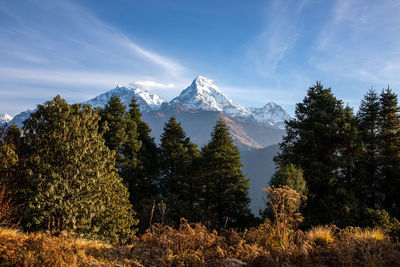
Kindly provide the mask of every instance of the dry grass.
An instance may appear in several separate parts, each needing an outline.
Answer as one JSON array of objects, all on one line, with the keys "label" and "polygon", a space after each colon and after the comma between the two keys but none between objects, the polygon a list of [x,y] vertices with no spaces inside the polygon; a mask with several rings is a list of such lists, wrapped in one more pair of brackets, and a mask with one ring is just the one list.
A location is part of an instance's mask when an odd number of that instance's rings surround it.
[{"label": "dry grass", "polygon": [[335,229],[331,226],[319,226],[311,228],[307,233],[306,232],[308,239],[312,242],[314,242],[314,244],[322,246],[327,246],[335,241],[334,230]]},{"label": "dry grass", "polygon": [[228,258],[233,258],[245,261],[249,261],[260,256],[268,254],[262,247],[255,243],[251,244],[246,242],[240,234],[233,230],[227,230],[219,234],[215,231],[209,232],[205,226],[199,223],[193,224],[189,224],[184,218],[181,222],[179,229],[176,230],[168,226],[156,225],[147,231],[136,243],[132,251],[140,260],[146,266],[200,266],[216,264],[216,266],[220,265],[222,261]]},{"label": "dry grass", "polygon": [[113,266],[118,265],[141,266],[134,258],[130,257],[130,248],[126,247],[114,247],[106,243],[73,238],[66,235],[56,237],[41,233],[24,234],[16,230],[10,229],[0,228],[0,266],[91,266],[95,265],[100,266]]},{"label": "dry grass", "polygon": [[291,242],[286,246],[267,247],[268,239],[277,237],[265,235],[265,225],[239,233],[234,230],[208,231],[204,225],[198,223],[191,224],[183,220],[177,230],[165,225],[155,225],[144,234],[132,241],[132,244],[118,247],[99,241],[92,241],[76,238],[64,233],[57,237],[42,233],[36,233],[26,234],[16,230],[0,228],[0,266],[154,266],[242,266],[246,264],[250,266],[399,266],[400,260],[400,245],[391,241],[378,229],[369,229],[353,228],[339,229],[333,226],[327,226],[315,227],[304,233],[299,230],[295,232]]}]

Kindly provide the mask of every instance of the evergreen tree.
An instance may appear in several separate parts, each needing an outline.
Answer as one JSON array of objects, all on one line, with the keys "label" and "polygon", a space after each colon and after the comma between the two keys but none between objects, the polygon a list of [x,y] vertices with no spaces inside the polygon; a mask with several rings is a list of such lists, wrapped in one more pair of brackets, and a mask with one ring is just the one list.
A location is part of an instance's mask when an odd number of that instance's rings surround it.
[{"label": "evergreen tree", "polygon": [[305,179],[303,177],[303,171],[299,168],[292,164],[290,164],[279,168],[274,174],[269,182],[270,186],[277,187],[282,187],[285,185],[294,190],[300,194],[305,195],[307,194],[307,187]]},{"label": "evergreen tree", "polygon": [[278,166],[284,166],[288,164],[294,164],[302,169],[308,186],[307,205],[305,208],[305,216],[307,224],[316,224],[339,223],[342,218],[347,215],[343,213],[343,204],[337,197],[337,193],[338,172],[341,165],[341,160],[339,151],[343,146],[343,135],[342,137],[344,111],[342,102],[334,97],[330,88],[326,89],[319,82],[314,86],[310,87],[304,100],[296,105],[295,118],[286,122],[286,135],[280,145],[281,151],[275,159]]},{"label": "evergreen tree", "polygon": [[[298,194],[306,196],[307,192],[307,185],[305,180],[303,177],[303,171],[299,168],[292,164],[290,164],[278,168],[275,172],[271,178],[269,182],[270,187],[273,188],[272,190],[286,186],[292,190],[295,190]],[[274,213],[271,208],[269,204],[269,199],[265,200],[266,207],[264,210],[260,210],[260,215],[263,219],[267,218],[274,219]]]},{"label": "evergreen tree", "polygon": [[249,182],[245,177],[241,170],[242,166],[240,159],[240,153],[238,147],[234,145],[227,126],[221,118],[216,124],[211,135],[211,139],[209,143],[204,146],[202,150],[202,173],[204,177],[202,182],[204,187],[201,207],[206,219],[212,220],[215,227],[234,226],[239,226],[245,224],[250,215],[250,211],[248,207],[250,200],[248,196]]},{"label": "evergreen tree", "polygon": [[159,162],[158,149],[153,137],[150,134],[151,130],[147,123],[143,121],[139,106],[136,102],[135,96],[133,97],[129,106],[130,108],[127,115],[128,120],[134,122],[137,127],[137,139],[141,145],[139,149],[136,153],[137,163],[135,168],[130,170],[124,174],[130,182],[129,190],[132,198],[131,201],[135,210],[140,211],[139,217],[141,230],[145,230],[149,225],[148,225],[153,202],[158,197],[158,188],[157,188],[160,171],[159,170]]},{"label": "evergreen tree", "polygon": [[99,116],[89,105],[69,105],[58,96],[52,100],[38,106],[37,110],[29,119],[24,122],[24,141],[29,148],[25,156],[25,174],[22,178],[25,185],[23,192],[26,198],[24,209],[23,224],[27,230],[73,231],[81,236],[106,239],[114,242],[127,240],[133,232],[132,227],[137,224],[137,220],[133,217],[134,213],[129,202],[129,194],[115,168],[114,154],[105,145],[98,128]]},{"label": "evergreen tree", "polygon": [[116,151],[116,155],[117,165],[122,164],[123,159],[122,154],[122,149],[123,145],[127,142],[126,123],[125,117],[126,111],[125,107],[118,96],[113,95],[108,102],[105,107],[99,110],[99,114],[101,118],[99,122],[100,126],[100,131],[104,132],[103,137],[105,141],[106,146],[111,150]]},{"label": "evergreen tree", "polygon": [[180,124],[176,122],[175,118],[171,117],[169,121],[165,124],[164,131],[161,137],[160,154],[160,164],[161,176],[160,185],[161,195],[165,201],[167,209],[167,215],[170,221],[175,224],[179,223],[181,217],[192,219],[195,213],[196,208],[197,182],[194,164],[200,155],[197,145],[191,142],[184,132]]},{"label": "evergreen tree", "polygon": [[21,133],[17,126],[14,124],[11,126],[0,126],[0,186],[6,186],[7,188],[6,197],[11,197],[11,195],[14,199],[17,197],[16,193],[18,188],[22,185],[19,182],[18,175],[20,174],[20,170],[19,166],[20,162],[21,135]]},{"label": "evergreen tree", "polygon": [[397,101],[397,95],[395,94],[389,88],[381,92],[379,101],[380,103],[380,108],[378,124],[379,132],[378,136],[379,140],[379,161],[381,170],[382,179],[380,183],[381,190],[385,195],[383,202],[383,208],[387,210],[392,215],[397,217],[400,216],[400,197],[397,191],[400,186],[400,130],[399,109]]},{"label": "evergreen tree", "polygon": [[[118,96],[112,96],[107,104],[104,108],[99,110],[99,113],[101,117],[100,126],[104,132],[105,143],[109,149],[114,150],[116,154],[116,166],[120,175],[127,186],[130,193],[130,201],[134,206],[137,199],[134,195],[140,190],[137,190],[137,182],[136,175],[141,167],[139,162],[138,155],[142,144],[138,138],[137,125],[134,119],[127,112],[125,107]],[[138,208],[136,205],[134,208]]]},{"label": "evergreen tree", "polygon": [[359,131],[357,119],[354,115],[353,110],[347,106],[344,109],[338,125],[340,130],[338,134],[340,137],[340,145],[337,152],[339,161],[338,168],[336,186],[335,185],[336,204],[339,209],[338,223],[343,226],[352,225],[358,225],[365,207],[365,199],[359,198],[359,184],[357,181],[360,174],[359,169],[360,164],[359,160],[362,153],[362,143]]},{"label": "evergreen tree", "polygon": [[357,169],[357,179],[356,184],[357,194],[367,207],[375,209],[381,206],[382,195],[380,191],[379,184],[380,179],[378,162],[379,158],[378,147],[379,143],[378,138],[378,124],[380,108],[379,99],[375,91],[370,89],[365,95],[361,102],[357,116],[359,132],[362,143],[361,151],[359,157]]}]

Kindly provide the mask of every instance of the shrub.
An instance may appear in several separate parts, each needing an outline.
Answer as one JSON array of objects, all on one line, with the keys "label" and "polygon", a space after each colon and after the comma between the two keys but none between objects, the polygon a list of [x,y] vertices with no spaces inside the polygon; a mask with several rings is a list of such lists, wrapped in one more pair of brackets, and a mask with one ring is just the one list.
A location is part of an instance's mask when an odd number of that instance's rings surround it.
[{"label": "shrub", "polygon": [[260,232],[263,237],[264,235],[264,246],[270,249],[276,247],[287,248],[293,239],[296,228],[301,224],[303,217],[299,211],[301,203],[305,200],[305,196],[304,196],[287,186],[281,187],[269,187],[268,189],[264,189],[269,200],[268,204],[273,213],[274,220],[272,224],[268,219],[260,226]]},{"label": "shrub", "polygon": [[391,217],[387,211],[383,210],[379,210],[367,209],[366,212],[369,220],[368,224],[372,225],[375,227],[379,227],[386,234],[395,241],[399,242],[400,234],[400,222],[395,218]]}]

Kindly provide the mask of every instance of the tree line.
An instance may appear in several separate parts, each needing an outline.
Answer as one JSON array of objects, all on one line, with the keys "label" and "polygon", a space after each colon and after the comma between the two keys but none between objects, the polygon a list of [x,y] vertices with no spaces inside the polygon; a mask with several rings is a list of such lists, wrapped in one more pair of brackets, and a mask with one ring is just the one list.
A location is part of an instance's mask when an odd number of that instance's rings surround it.
[{"label": "tree line", "polygon": [[200,150],[186,135],[180,124],[172,116],[165,125],[159,147],[150,135],[151,129],[142,119],[139,107],[134,97],[127,109],[117,96],[113,96],[104,108],[93,109],[90,105],[70,104],[58,96],[52,100],[38,106],[36,111],[25,121],[21,131],[14,125],[0,131],[0,151],[2,156],[0,170],[0,184],[6,185],[7,193],[18,207],[18,222],[26,231],[47,230],[53,232],[72,231],[81,236],[92,238],[100,238],[116,242],[126,241],[136,230],[144,231],[152,223],[160,222],[171,225],[178,225],[182,216],[191,221],[199,221],[216,228],[244,225],[254,219],[248,207],[249,199],[248,194],[249,182],[241,171],[240,154],[238,148],[234,145],[226,125],[221,119],[217,122],[212,132],[210,142]]},{"label": "tree line", "polygon": [[342,227],[352,225],[371,226],[376,222],[400,225],[396,219],[400,217],[400,196],[397,192],[400,188],[400,121],[397,95],[389,88],[382,90],[379,95],[373,88],[367,92],[361,102],[358,112],[355,114],[352,109],[334,96],[330,88],[324,88],[319,81],[315,86],[310,87],[303,101],[296,105],[295,117],[286,123],[286,133],[280,146],[280,152],[274,159],[277,165],[277,170],[271,181],[271,185],[279,186],[286,185],[307,196],[307,202],[303,209],[305,220],[305,226],[324,224],[335,224]]},{"label": "tree line", "polygon": [[[211,228],[246,227],[259,222],[251,213],[248,207],[250,200],[248,195],[249,181],[241,171],[240,152],[233,142],[226,124],[221,119],[217,122],[211,134],[210,141],[200,149],[186,135],[180,123],[172,116],[166,124],[158,145],[150,134],[151,128],[143,121],[139,106],[133,97],[129,106],[125,107],[117,96],[113,96],[105,107],[93,109],[90,105],[70,104],[58,96],[40,106],[25,122],[21,130],[14,125],[0,129],[0,185],[6,185],[6,196],[12,197],[14,206],[18,207],[17,221],[26,231],[47,230],[55,233],[66,230],[74,232],[79,236],[104,239],[115,242],[125,242],[138,230],[142,232],[155,222],[178,226],[182,217],[194,222],[201,222]],[[365,94],[357,113],[333,95],[331,88],[325,88],[318,82],[308,90],[304,100],[296,105],[295,118],[285,122],[286,132],[280,145],[280,151],[275,158],[276,171],[269,183],[271,187],[282,188],[289,187],[307,198],[301,211],[304,215],[303,227],[325,224],[335,224],[341,227],[379,225],[400,233],[400,195],[396,193],[400,186],[400,121],[397,95],[390,89],[385,89],[379,94],[371,89]],[[260,214],[265,218],[274,213],[271,204]]]}]

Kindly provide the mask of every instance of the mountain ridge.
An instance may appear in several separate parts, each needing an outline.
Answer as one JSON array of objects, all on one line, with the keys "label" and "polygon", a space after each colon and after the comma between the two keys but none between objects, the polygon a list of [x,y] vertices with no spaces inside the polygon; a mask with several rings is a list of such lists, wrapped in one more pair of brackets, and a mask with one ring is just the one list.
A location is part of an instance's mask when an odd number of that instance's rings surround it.
[{"label": "mountain ridge", "polygon": [[[279,105],[273,102],[266,103],[263,107],[259,108],[253,107],[245,107],[236,103],[223,93],[221,89],[211,80],[202,76],[198,76],[193,81],[190,86],[183,90],[179,95],[168,102],[158,96],[138,87],[124,86],[118,85],[114,88],[91,99],[80,103],[85,104],[90,104],[94,107],[101,107],[106,105],[111,96],[116,95],[120,97],[123,104],[127,107],[133,95],[135,96],[142,112],[143,113],[154,111],[168,113],[175,110],[186,111],[216,111],[221,112],[230,117],[243,118],[268,126],[283,129],[284,121],[291,118],[289,114]],[[18,126],[22,126],[22,122],[35,110],[27,110],[15,116],[11,121],[11,123],[15,122]]]}]

